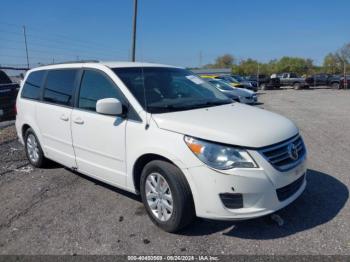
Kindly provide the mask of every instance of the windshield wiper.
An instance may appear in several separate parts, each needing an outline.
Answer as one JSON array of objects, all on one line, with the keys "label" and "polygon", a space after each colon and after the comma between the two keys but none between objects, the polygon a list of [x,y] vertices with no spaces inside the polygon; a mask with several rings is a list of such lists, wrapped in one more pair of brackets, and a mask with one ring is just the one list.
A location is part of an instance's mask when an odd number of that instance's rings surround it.
[{"label": "windshield wiper", "polygon": [[185,105],[181,104],[169,105],[169,104],[162,106],[148,106],[148,110],[150,110],[154,113],[174,112],[175,111],[188,110],[193,109],[206,107],[217,106],[227,104],[234,102],[230,100],[225,100],[223,101],[208,101],[204,103],[196,104]]},{"label": "windshield wiper", "polygon": [[147,111],[151,111],[149,112],[155,113],[156,110],[156,113],[166,112],[170,112],[174,111],[175,107],[172,105],[166,105],[162,106],[147,106]]},{"label": "windshield wiper", "polygon": [[208,101],[204,103],[191,105],[188,107],[195,108],[207,107],[223,105],[232,103],[232,101],[230,100],[227,100],[223,101]]}]

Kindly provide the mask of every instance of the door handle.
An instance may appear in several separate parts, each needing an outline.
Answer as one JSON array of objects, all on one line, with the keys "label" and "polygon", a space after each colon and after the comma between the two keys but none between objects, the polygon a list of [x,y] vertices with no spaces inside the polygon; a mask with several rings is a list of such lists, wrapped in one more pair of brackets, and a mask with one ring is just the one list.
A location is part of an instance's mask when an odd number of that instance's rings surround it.
[{"label": "door handle", "polygon": [[73,121],[75,122],[73,123],[80,124],[84,124],[83,118],[82,120],[79,116],[77,119],[76,117]]},{"label": "door handle", "polygon": [[67,116],[64,114],[63,113],[60,117],[60,119],[64,121],[68,121],[69,120],[68,116]]}]

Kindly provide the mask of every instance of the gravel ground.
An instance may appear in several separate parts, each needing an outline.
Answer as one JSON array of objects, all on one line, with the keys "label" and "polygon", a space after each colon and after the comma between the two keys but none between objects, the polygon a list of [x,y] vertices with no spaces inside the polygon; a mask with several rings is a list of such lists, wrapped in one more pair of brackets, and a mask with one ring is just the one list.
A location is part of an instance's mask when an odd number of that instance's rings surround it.
[{"label": "gravel ground", "polygon": [[350,179],[350,91],[324,89],[299,91],[292,90],[266,91],[260,93],[261,107],[283,114],[297,123],[308,147],[309,159],[308,187],[300,198],[291,205],[277,213],[284,225],[279,225],[269,217],[239,222],[222,222],[199,219],[188,228],[176,235],[163,232],[150,222],[139,198],[54,164],[45,169],[33,169],[28,166],[21,146],[16,140],[13,126],[0,130],[0,254],[187,254],[346,254],[350,255],[350,207],[348,203]]}]

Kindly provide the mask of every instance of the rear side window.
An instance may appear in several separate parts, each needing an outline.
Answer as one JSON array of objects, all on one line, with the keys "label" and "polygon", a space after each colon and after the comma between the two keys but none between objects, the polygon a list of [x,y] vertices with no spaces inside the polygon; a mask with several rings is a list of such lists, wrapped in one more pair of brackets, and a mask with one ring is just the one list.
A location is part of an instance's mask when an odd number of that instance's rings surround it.
[{"label": "rear side window", "polygon": [[22,98],[27,98],[31,99],[38,100],[40,99],[41,89],[41,87],[43,80],[46,71],[42,70],[43,71],[35,71],[29,74],[24,84],[21,95]]},{"label": "rear side window", "polygon": [[46,85],[44,91],[43,99],[45,101],[61,105],[70,106],[72,105],[74,89],[76,77],[78,71],[75,69],[65,69],[61,70],[49,70],[47,76]]},{"label": "rear side window", "polygon": [[97,71],[91,70],[85,70],[83,76],[81,83],[79,98],[78,103],[78,107],[85,110],[96,111],[96,104],[99,99],[110,98],[114,98],[118,99],[122,102],[123,100],[117,87],[109,78],[103,74]]}]

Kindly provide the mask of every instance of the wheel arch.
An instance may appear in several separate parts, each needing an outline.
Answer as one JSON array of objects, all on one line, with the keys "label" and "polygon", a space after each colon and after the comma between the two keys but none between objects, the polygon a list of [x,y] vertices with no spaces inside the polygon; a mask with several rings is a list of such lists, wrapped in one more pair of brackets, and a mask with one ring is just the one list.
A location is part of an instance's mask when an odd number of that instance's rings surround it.
[{"label": "wheel arch", "polygon": [[154,160],[162,160],[172,164],[177,167],[180,168],[171,160],[161,155],[154,153],[148,153],[141,155],[135,162],[133,166],[132,173],[133,180],[135,191],[138,195],[140,192],[140,180],[142,171],[146,164]]},{"label": "wheel arch", "polygon": [[21,134],[23,138],[24,141],[24,138],[26,131],[30,128],[32,127],[30,125],[26,123],[27,124],[23,124],[21,128]]},{"label": "wheel arch", "polygon": [[46,154],[45,149],[43,144],[42,137],[39,131],[39,128],[34,124],[32,124],[28,122],[24,122],[18,131],[19,132],[21,132],[22,140],[24,144],[25,142],[25,134],[28,129],[31,128],[35,134],[42,149],[44,153],[45,156]]}]

